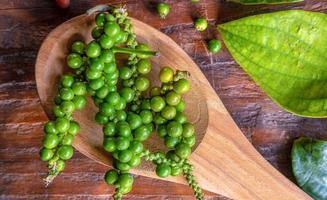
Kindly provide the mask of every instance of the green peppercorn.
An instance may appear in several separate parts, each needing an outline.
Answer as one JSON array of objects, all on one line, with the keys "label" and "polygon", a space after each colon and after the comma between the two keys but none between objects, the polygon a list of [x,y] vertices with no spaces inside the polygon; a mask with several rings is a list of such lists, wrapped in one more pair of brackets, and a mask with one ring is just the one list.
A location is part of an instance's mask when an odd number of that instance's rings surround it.
[{"label": "green peppercorn", "polygon": [[167,130],[165,125],[159,125],[157,129],[157,134],[158,132],[159,137],[164,138],[167,134]]},{"label": "green peppercorn", "polygon": [[135,94],[134,90],[130,89],[132,88],[126,87],[122,89],[121,88],[120,94],[122,98],[124,98],[127,103],[131,102],[134,98]]},{"label": "green peppercorn", "polygon": [[171,173],[171,169],[169,165],[165,164],[161,164],[159,165],[158,165],[156,169],[156,173],[159,177],[164,178],[168,177]]},{"label": "green peppercorn", "polygon": [[105,20],[105,13],[98,13],[95,19],[96,25],[99,26],[104,26]]},{"label": "green peppercorn", "polygon": [[80,41],[75,41],[72,45],[72,49],[71,47],[72,52],[80,54],[83,54],[85,49],[85,45],[84,42]]},{"label": "green peppercorn", "polygon": [[191,149],[188,145],[183,143],[179,143],[176,147],[176,153],[180,158],[185,159],[191,154]]},{"label": "green peppercorn", "polygon": [[164,138],[164,143],[167,148],[171,149],[175,147],[178,143],[179,142],[179,138],[175,137],[167,136]]},{"label": "green peppercorn", "polygon": [[120,162],[126,163],[128,162],[132,159],[133,155],[132,151],[131,151],[127,149],[126,150],[120,151],[119,150],[118,157]]},{"label": "green peppercorn", "polygon": [[58,131],[55,126],[55,123],[51,121],[47,122],[44,126],[44,130],[46,134],[50,133],[57,134],[58,132]]},{"label": "green peppercorn", "polygon": [[120,31],[120,27],[119,26],[116,22],[112,21],[108,21],[110,22],[105,23],[104,28],[104,32],[109,36],[113,38],[114,38],[118,35]]},{"label": "green peppercorn", "polygon": [[130,167],[135,167],[140,165],[141,164],[141,160],[140,156],[134,155],[130,160],[128,163],[128,165],[132,166]]},{"label": "green peppercorn", "polygon": [[75,69],[77,69],[81,67],[83,63],[82,57],[78,54],[76,53],[72,53],[68,55],[67,60],[67,64],[70,68]]},{"label": "green peppercorn", "polygon": [[130,142],[128,138],[122,137],[118,137],[116,141],[116,146],[118,150],[124,150],[128,148],[130,144]]},{"label": "green peppercorn", "polygon": [[134,180],[133,176],[127,173],[123,174],[121,174],[118,178],[117,182],[119,186],[123,188],[131,186],[133,184]]},{"label": "green peppercorn", "polygon": [[190,85],[188,80],[184,79],[181,79],[179,80],[173,84],[173,88],[176,93],[181,94],[187,93],[190,89]]},{"label": "green peppercorn", "polygon": [[134,154],[138,154],[142,152],[144,148],[142,143],[139,141],[133,140],[130,144],[129,148]]},{"label": "green peppercorn", "polygon": [[178,137],[182,135],[183,130],[183,126],[179,123],[175,121],[172,121],[168,123],[167,128],[167,132],[169,136],[174,137]]},{"label": "green peppercorn", "polygon": [[100,56],[101,51],[101,47],[100,46],[96,41],[93,41],[89,43],[86,48],[86,52],[87,56],[91,58],[95,58],[99,56]]},{"label": "green peppercorn", "polygon": [[170,12],[170,8],[169,4],[163,2],[158,4],[157,3],[156,9],[157,7],[157,11],[159,15],[161,18],[165,18],[169,13]]},{"label": "green peppercorn", "polygon": [[114,139],[112,138],[104,138],[103,143],[103,148],[108,152],[114,152],[116,149],[116,144]]},{"label": "green peppercorn", "polygon": [[[99,60],[104,63],[104,65],[107,63],[109,63],[114,62],[115,64],[114,59],[114,53],[112,51],[105,49],[106,50],[102,50],[100,55]],[[103,70],[107,73],[108,73],[108,72],[104,70],[104,68],[106,67],[103,67]]]},{"label": "green peppercorn", "polygon": [[105,136],[111,137],[115,135],[116,131],[116,127],[114,122],[110,122],[106,124],[105,125],[103,128],[103,132]]},{"label": "green peppercorn", "polygon": [[154,96],[156,97],[152,97],[150,102],[151,108],[154,112],[160,112],[165,106],[165,102],[163,98],[159,96]]},{"label": "green peppercorn", "polygon": [[70,134],[66,134],[63,138],[61,142],[62,145],[72,145],[74,139],[74,135]]},{"label": "green peppercorn", "polygon": [[181,124],[183,124],[187,122],[187,118],[185,114],[181,112],[177,112],[177,113],[174,119],[175,121]]},{"label": "green peppercorn", "polygon": [[169,91],[171,92],[168,92],[166,96],[166,100],[167,104],[172,105],[170,106],[174,106],[178,105],[181,99],[181,95],[173,91]]},{"label": "green peppercorn", "polygon": [[129,67],[123,66],[125,67],[120,68],[119,73],[120,78],[124,80],[130,79],[133,73],[131,69]]},{"label": "green peppercorn", "polygon": [[120,100],[120,96],[119,93],[115,92],[110,92],[105,99],[106,99],[106,101],[112,105],[114,105],[118,104]]},{"label": "green peppercorn", "polygon": [[69,133],[73,135],[77,135],[80,130],[80,126],[77,122],[73,121],[71,121],[68,129],[68,133]]},{"label": "green peppercorn", "polygon": [[45,148],[42,148],[40,151],[39,156],[40,154],[40,159],[43,161],[47,161],[51,159],[52,158],[54,154],[53,150]]},{"label": "green peppercorn", "polygon": [[60,109],[65,113],[68,115],[71,115],[72,113],[75,109],[75,104],[71,101],[63,101],[60,106]]},{"label": "green peppercorn", "polygon": [[103,33],[103,28],[99,26],[97,26],[93,28],[91,34],[94,39],[98,39]]},{"label": "green peppercorn", "polygon": [[72,86],[72,90],[75,95],[85,95],[86,93],[86,87],[85,83],[81,82],[75,82]]},{"label": "green peppercorn", "polygon": [[69,88],[71,88],[74,83],[74,81],[75,81],[73,76],[69,75],[63,75],[61,78],[61,83],[64,87]]},{"label": "green peppercorn", "polygon": [[145,141],[149,137],[151,133],[149,129],[144,125],[142,125],[136,129],[134,133],[134,139],[138,141]]},{"label": "green peppercorn", "polygon": [[104,177],[105,181],[108,185],[113,185],[118,179],[118,172],[116,170],[112,169],[108,171],[107,171]]},{"label": "green peppercorn", "polygon": [[95,121],[99,124],[103,124],[102,125],[107,123],[109,119],[108,118],[108,117],[100,112],[98,112],[95,117]]},{"label": "green peppercorn", "polygon": [[149,73],[151,70],[151,63],[149,59],[141,59],[137,64],[137,70],[139,73],[144,75]]},{"label": "green peppercorn", "polygon": [[206,19],[202,18],[199,18],[195,20],[194,24],[195,28],[199,31],[205,31],[207,29],[208,25],[208,23]]},{"label": "green peppercorn", "polygon": [[142,91],[144,91],[148,89],[150,84],[149,79],[145,78],[147,77],[140,76],[142,77],[138,77],[135,81],[135,85],[137,89],[137,90]]},{"label": "green peppercorn", "polygon": [[171,106],[166,106],[162,109],[161,114],[165,119],[170,120],[174,118],[176,114],[176,110],[175,107]]},{"label": "green peppercorn", "polygon": [[161,82],[163,83],[167,83],[171,81],[172,81],[174,73],[172,69],[169,67],[163,67],[160,71],[159,77]]},{"label": "green peppercorn", "polygon": [[103,86],[96,91],[96,96],[101,99],[104,99],[107,95],[109,92],[109,88],[107,86]]},{"label": "green peppercorn", "polygon": [[188,144],[187,145],[191,147],[195,145],[196,141],[196,139],[195,135],[192,135],[192,136],[185,138],[184,137],[184,141],[183,139],[184,143]]},{"label": "green peppercorn", "polygon": [[68,132],[68,130],[70,126],[70,121],[68,119],[64,118],[57,118],[55,125],[56,129],[61,133],[65,133],[67,130]]},{"label": "green peppercorn", "polygon": [[208,49],[211,53],[215,53],[219,52],[219,51],[221,48],[221,43],[220,41],[216,39],[213,39],[209,41],[208,45]]},{"label": "green peppercorn", "polygon": [[151,111],[147,110],[142,110],[139,115],[140,115],[141,119],[143,124],[147,124],[151,123],[153,119],[153,115],[152,115]]},{"label": "green peppercorn", "polygon": [[63,160],[67,160],[71,158],[73,155],[73,150],[72,146],[68,145],[63,145],[59,147],[58,152],[59,157]]},{"label": "green peppercorn", "polygon": [[190,123],[186,123],[184,124],[183,125],[183,131],[182,133],[183,137],[188,138],[186,137],[190,137],[194,135],[194,126]]},{"label": "green peppercorn", "polygon": [[142,124],[142,120],[140,116],[133,113],[130,113],[127,118],[127,122],[128,122],[132,130],[133,130],[141,126]]},{"label": "green peppercorn", "polygon": [[57,159],[56,165],[56,169],[55,167],[56,172],[60,172],[64,170],[65,166],[65,161],[60,159],[58,161]]},{"label": "green peppercorn", "polygon": [[101,71],[97,70],[87,69],[86,71],[86,75],[87,79],[91,80],[96,79],[101,77]]},{"label": "green peppercorn", "polygon": [[115,163],[114,164],[116,168],[122,171],[128,171],[131,167],[129,164],[120,162],[118,160],[113,162]]},{"label": "green peppercorn", "polygon": [[160,125],[160,124],[164,124],[167,120],[160,115],[161,114],[157,114],[155,115],[153,120],[155,124]]},{"label": "green peppercorn", "polygon": [[111,75],[110,78],[112,79],[116,77],[114,77],[112,78],[113,73],[116,71],[117,71],[117,67],[115,61],[113,61],[111,62],[106,63],[105,61],[103,71],[106,73]]}]

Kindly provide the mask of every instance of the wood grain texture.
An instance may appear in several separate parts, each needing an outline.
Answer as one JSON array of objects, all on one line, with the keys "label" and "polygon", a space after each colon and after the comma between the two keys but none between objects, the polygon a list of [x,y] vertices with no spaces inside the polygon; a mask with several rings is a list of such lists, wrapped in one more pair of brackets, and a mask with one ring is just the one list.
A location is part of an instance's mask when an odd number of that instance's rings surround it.
[{"label": "wood grain texture", "polygon": [[[34,67],[37,51],[46,35],[56,26],[70,18],[82,13],[88,8],[99,3],[109,2],[102,0],[91,1],[83,0],[73,0],[70,9],[62,11],[55,7],[52,1],[38,0],[0,0],[0,138],[0,199],[67,199],[65,195],[69,195],[70,199],[107,199],[113,191],[104,185],[101,177],[106,168],[92,161],[77,152],[65,171],[50,188],[44,189],[39,178],[45,175],[46,166],[38,160],[37,152],[41,144],[42,132],[42,126],[47,118],[41,107],[36,91],[34,72]],[[299,136],[304,135],[327,140],[326,128],[327,124],[325,119],[309,119],[298,117],[283,111],[275,105],[271,101],[240,68],[231,58],[226,49],[216,55],[209,55],[205,48],[205,41],[219,34],[214,31],[214,24],[254,14],[286,9],[301,9],[312,10],[327,13],[327,3],[323,0],[308,0],[302,3],[278,6],[250,6],[246,7],[222,1],[212,0],[203,0],[201,4],[194,6],[186,0],[170,1],[173,11],[166,20],[160,20],[155,14],[152,9],[147,6],[149,1],[134,0],[118,1],[108,1],[118,3],[122,2],[126,3],[131,15],[159,29],[168,35],[186,51],[200,67],[202,71],[221,98],[225,106],[248,139],[265,158],[287,177],[294,181],[290,168],[290,149],[292,141]],[[125,199],[193,199],[191,192],[188,187],[138,176],[136,187]],[[192,18],[195,14],[207,17],[210,21],[210,30],[203,33],[196,32],[192,27]],[[206,199],[224,199],[223,197],[209,193]]]}]

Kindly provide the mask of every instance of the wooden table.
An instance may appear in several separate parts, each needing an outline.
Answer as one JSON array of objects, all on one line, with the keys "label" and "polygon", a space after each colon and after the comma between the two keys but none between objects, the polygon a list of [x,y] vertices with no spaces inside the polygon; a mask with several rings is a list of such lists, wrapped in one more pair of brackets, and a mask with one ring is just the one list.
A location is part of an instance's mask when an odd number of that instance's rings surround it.
[{"label": "wooden table", "polygon": [[[243,132],[261,154],[274,166],[290,179],[294,180],[291,173],[290,158],[290,150],[292,142],[297,136],[306,135],[311,137],[327,139],[327,124],[325,119],[308,119],[295,116],[284,111],[274,104],[237,64],[232,59],[226,49],[215,55],[208,54],[205,41],[219,35],[215,30],[215,24],[225,22],[245,16],[288,9],[299,9],[312,10],[327,13],[327,4],[325,0],[308,0],[302,3],[273,6],[245,6],[214,0],[202,0],[202,3],[194,5],[187,0],[170,0],[172,11],[166,20],[162,20],[155,14],[151,1],[141,0],[110,1],[100,0],[94,1],[74,0],[68,10],[59,10],[51,0],[0,0],[0,200],[22,199],[107,199],[113,193],[113,189],[105,185],[102,177],[107,168],[100,165],[77,152],[67,165],[65,170],[49,188],[44,188],[41,178],[46,175],[46,163],[39,161],[38,154],[43,133],[42,126],[48,120],[40,104],[36,88],[34,73],[34,66],[37,52],[43,40],[50,31],[58,25],[70,18],[83,13],[87,9],[97,4],[111,2],[115,4],[124,3],[132,16],[141,20],[164,32],[176,41],[197,63],[219,95],[227,108]],[[186,186],[166,182],[142,177],[137,177],[133,191],[124,199],[152,199],[192,199],[192,191]],[[192,18],[198,16],[204,16],[210,21],[210,29],[202,34],[193,29]],[[226,199],[218,195],[207,192],[206,199]]]}]

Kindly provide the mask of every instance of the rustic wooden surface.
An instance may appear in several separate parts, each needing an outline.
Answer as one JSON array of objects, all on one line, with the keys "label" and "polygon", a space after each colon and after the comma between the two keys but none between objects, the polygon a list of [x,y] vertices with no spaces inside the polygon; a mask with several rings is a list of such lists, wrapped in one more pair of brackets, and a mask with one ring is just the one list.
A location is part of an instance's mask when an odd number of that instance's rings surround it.
[{"label": "rustic wooden surface", "polygon": [[[302,3],[273,6],[243,6],[216,0],[202,0],[201,4],[193,5],[187,0],[171,0],[172,12],[166,20],[160,20],[155,14],[151,5],[151,1],[142,0],[108,1],[101,0],[94,1],[78,0],[72,1],[71,7],[67,10],[63,11],[55,7],[51,0],[0,0],[0,199],[8,200],[15,199],[107,199],[113,191],[103,183],[102,176],[106,168],[92,161],[77,152],[69,162],[66,169],[49,188],[44,189],[40,178],[45,175],[46,165],[38,160],[38,154],[42,136],[42,127],[47,118],[40,104],[36,90],[34,71],[35,58],[42,41],[53,28],[72,17],[81,14],[88,8],[96,4],[109,2],[126,4],[131,16],[135,17],[161,30],[177,42],[197,63],[217,92],[234,119],[247,137],[257,149],[268,161],[285,175],[292,180],[289,154],[292,141],[301,134],[319,138],[327,139],[326,129],[327,124],[325,119],[309,119],[298,117],[281,110],[251,80],[232,59],[225,49],[217,55],[209,55],[205,48],[206,40],[218,35],[214,30],[214,24],[223,22],[249,15],[287,9],[302,9],[318,11],[327,13],[327,4],[325,0],[308,0]],[[142,177],[138,177],[133,190],[125,199],[192,199],[191,190],[186,186],[179,185]],[[204,33],[196,32],[192,26],[192,18],[199,15],[204,16],[210,21],[210,30]],[[225,199],[218,195],[207,193],[207,199]]]}]

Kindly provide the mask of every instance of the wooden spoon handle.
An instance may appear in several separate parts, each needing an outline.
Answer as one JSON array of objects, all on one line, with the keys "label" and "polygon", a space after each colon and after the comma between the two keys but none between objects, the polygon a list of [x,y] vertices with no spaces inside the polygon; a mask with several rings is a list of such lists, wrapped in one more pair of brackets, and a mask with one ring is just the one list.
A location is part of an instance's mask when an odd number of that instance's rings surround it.
[{"label": "wooden spoon handle", "polygon": [[229,114],[220,113],[225,109],[219,98],[214,98],[215,94],[211,94],[214,100],[208,100],[209,119],[209,124],[206,135],[200,145],[191,156],[191,162],[195,168],[194,173],[202,188],[225,196],[234,199],[240,199],[283,200],[290,200],[313,199],[305,193],[270,165],[255,149],[245,137],[236,125],[231,124],[232,119]]}]

